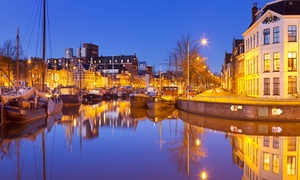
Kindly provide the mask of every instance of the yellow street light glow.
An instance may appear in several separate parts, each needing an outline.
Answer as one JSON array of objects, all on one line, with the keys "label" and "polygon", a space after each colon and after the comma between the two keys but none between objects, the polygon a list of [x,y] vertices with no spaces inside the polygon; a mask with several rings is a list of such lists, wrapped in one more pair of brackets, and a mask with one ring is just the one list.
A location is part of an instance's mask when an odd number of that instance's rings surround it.
[{"label": "yellow street light glow", "polygon": [[201,174],[201,178],[202,180],[206,180],[207,176],[206,172],[202,172]]},{"label": "yellow street light glow", "polygon": [[203,45],[207,45],[208,41],[206,38],[202,38],[201,41],[202,46]]},{"label": "yellow street light glow", "polygon": [[198,146],[200,146],[201,142],[199,139],[196,139],[195,145],[196,144]]}]

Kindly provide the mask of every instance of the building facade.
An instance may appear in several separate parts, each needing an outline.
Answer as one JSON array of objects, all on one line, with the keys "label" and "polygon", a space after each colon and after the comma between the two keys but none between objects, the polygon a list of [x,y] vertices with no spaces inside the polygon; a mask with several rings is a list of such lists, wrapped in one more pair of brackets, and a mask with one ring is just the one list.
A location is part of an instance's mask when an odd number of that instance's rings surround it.
[{"label": "building facade", "polygon": [[300,48],[299,44],[300,8],[300,1],[290,0],[281,0],[268,3],[258,11],[257,3],[254,3],[252,9],[252,21],[248,29],[243,34],[245,45],[244,63],[245,83],[245,88],[247,91],[247,95],[255,97],[271,97],[286,98],[299,91],[299,74],[300,70],[299,61],[299,57]]}]

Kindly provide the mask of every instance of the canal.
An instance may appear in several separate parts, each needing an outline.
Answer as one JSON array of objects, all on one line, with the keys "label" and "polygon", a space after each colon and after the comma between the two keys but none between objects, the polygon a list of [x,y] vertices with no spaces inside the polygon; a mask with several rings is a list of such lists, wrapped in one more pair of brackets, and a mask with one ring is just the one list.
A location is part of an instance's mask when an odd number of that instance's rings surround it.
[{"label": "canal", "polygon": [[53,179],[57,180],[74,179],[92,179],[115,180],[123,179],[138,180],[146,180],[161,179],[165,180],[222,179],[238,180],[243,179],[294,179],[298,176],[299,148],[299,128],[297,123],[282,124],[266,122],[247,122],[207,117],[191,114],[175,109],[156,112],[145,109],[131,109],[129,101],[102,102],[94,105],[82,105],[79,109],[73,108],[65,109],[60,117],[50,117],[30,123],[14,125],[7,124],[1,126],[0,157],[0,179]]}]

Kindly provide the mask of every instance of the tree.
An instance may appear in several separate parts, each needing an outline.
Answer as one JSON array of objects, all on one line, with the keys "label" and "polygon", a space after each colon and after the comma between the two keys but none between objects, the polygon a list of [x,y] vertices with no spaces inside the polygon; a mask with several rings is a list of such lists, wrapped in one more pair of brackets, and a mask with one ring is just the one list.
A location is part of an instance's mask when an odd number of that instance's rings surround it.
[{"label": "tree", "polygon": [[[2,56],[10,58],[14,60],[16,60],[16,42],[15,44],[13,40],[8,40],[4,42],[2,46],[0,46],[0,56]],[[19,59],[27,59],[23,52],[21,47],[22,47],[20,44],[19,51]]]},{"label": "tree", "polygon": [[[200,74],[204,72],[204,71],[208,69],[208,67],[206,63],[206,58],[202,56],[200,52],[201,48],[201,43],[197,41],[193,41],[191,40],[191,35],[189,34],[185,35],[187,36],[181,35],[180,39],[177,39],[176,42],[175,48],[169,52],[170,58],[167,64],[174,68],[178,76],[179,74],[183,75],[183,80],[187,80],[187,74],[189,68],[189,70],[189,78],[191,83],[189,84],[192,84],[198,80]],[[188,55],[189,53],[189,57],[188,59]],[[188,62],[189,59],[189,63]]]}]

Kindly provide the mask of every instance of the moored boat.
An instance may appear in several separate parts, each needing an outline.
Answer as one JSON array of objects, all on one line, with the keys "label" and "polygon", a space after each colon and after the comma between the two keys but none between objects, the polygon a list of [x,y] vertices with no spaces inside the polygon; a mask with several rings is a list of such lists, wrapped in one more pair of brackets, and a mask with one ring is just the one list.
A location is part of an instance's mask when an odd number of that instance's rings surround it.
[{"label": "moored boat", "polygon": [[3,103],[3,109],[6,120],[12,121],[15,122],[21,122],[38,119],[39,118],[45,117],[52,114],[60,113],[62,110],[63,105],[63,101],[60,98],[56,97],[46,97],[45,94],[38,91],[34,88],[21,95],[3,96],[1,96],[1,99]]},{"label": "moored boat", "polygon": [[87,94],[83,95],[83,99],[86,99],[88,103],[96,103],[101,101],[103,97],[103,95],[101,91],[101,89],[92,89],[94,90],[90,90]]},{"label": "moored boat", "polygon": [[151,109],[160,109],[171,108],[175,108],[176,102],[176,100],[172,99],[165,99],[161,97],[157,96],[159,97],[154,97],[150,99],[148,99],[146,103],[148,108]]},{"label": "moored boat", "polygon": [[133,107],[147,107],[147,100],[151,99],[150,98],[150,96],[145,94],[137,93],[132,93],[129,95],[130,101],[130,106]]},{"label": "moored boat", "polygon": [[77,106],[79,107],[81,105],[83,97],[80,95],[80,89],[78,87],[74,86],[61,86],[63,87],[59,87],[59,96],[62,100],[63,101],[63,105],[64,107],[69,106]]}]

